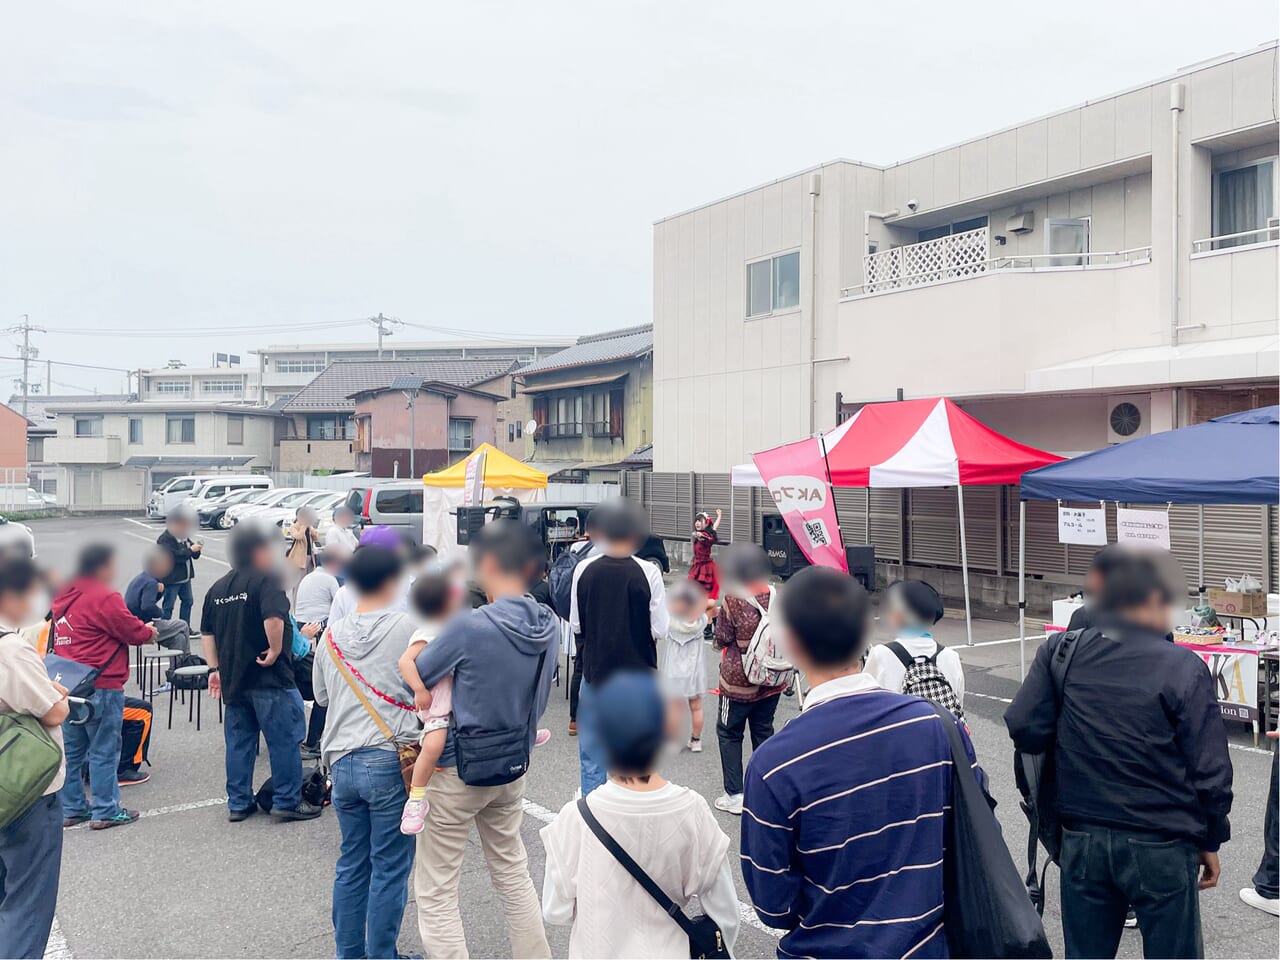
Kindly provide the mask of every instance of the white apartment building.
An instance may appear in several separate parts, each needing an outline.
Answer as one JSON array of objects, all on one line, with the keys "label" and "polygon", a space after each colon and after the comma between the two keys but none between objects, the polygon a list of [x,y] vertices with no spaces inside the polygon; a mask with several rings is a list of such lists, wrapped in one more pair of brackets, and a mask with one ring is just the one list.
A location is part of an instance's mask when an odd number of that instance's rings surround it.
[{"label": "white apartment building", "polygon": [[200,403],[259,403],[259,372],[256,365],[251,367],[235,366],[223,366],[206,368],[172,367],[140,371],[138,399],[145,402],[183,403],[188,401]]},{"label": "white apartment building", "polygon": [[[1171,76],[888,166],[835,160],[659,221],[654,226],[655,472],[723,474],[756,451],[829,429],[864,402],[947,395],[990,426],[1024,442],[1068,455],[1264,403],[1275,403],[1280,362],[1278,323],[1277,44],[1272,43],[1179,70]],[[945,508],[923,492],[886,525],[884,555],[913,555],[909,540],[920,516],[939,516],[939,562],[954,549]],[[991,568],[1008,567],[1001,509],[992,493]]]},{"label": "white apartment building", "polygon": [[77,402],[49,405],[48,410],[56,415],[56,434],[44,440],[44,459],[58,466],[59,501],[75,509],[141,508],[153,487],[176,475],[222,471],[263,472],[272,469],[281,418],[278,412],[266,408],[221,404],[189,403],[181,406],[125,402]]}]

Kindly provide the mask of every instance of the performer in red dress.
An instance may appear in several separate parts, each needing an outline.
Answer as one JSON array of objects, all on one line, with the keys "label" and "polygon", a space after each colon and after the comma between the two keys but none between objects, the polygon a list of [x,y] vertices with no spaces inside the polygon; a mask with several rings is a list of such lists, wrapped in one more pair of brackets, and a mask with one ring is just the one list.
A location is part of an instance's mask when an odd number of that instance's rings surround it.
[{"label": "performer in red dress", "polygon": [[689,578],[700,584],[709,599],[714,600],[719,597],[719,585],[717,568],[712,556],[712,547],[718,543],[717,528],[722,519],[722,511],[717,510],[714,522],[708,513],[702,511],[695,516],[692,535],[693,561],[689,570]]}]

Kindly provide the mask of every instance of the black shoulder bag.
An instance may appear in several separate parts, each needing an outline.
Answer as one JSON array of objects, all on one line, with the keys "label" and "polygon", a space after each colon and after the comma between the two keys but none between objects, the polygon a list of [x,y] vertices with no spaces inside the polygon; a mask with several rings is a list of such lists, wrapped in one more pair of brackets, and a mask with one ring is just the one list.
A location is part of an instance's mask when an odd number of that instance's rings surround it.
[{"label": "black shoulder bag", "polygon": [[[1045,903],[1044,885],[1049,863],[1056,863],[1059,859],[1061,840],[1061,827],[1056,808],[1057,795],[1054,748],[1051,744],[1043,753],[1033,754],[1015,750],[1014,765],[1015,781],[1021,796],[1020,805],[1029,822],[1027,849],[1028,872],[1025,881],[1029,895],[1038,912],[1042,914]],[[1061,711],[1065,680],[1069,666],[1088,628],[1064,632],[1050,659],[1050,673],[1053,684],[1056,713]],[[1048,857],[1043,870],[1037,871],[1038,843],[1044,845]]]},{"label": "black shoulder bag", "polygon": [[730,957],[720,929],[712,918],[705,915],[691,919],[681,909],[648,875],[626,852],[598,821],[590,810],[585,798],[576,801],[579,812],[595,836],[615,859],[685,933],[689,938],[690,958],[711,960]]},{"label": "black shoulder bag", "polygon": [[957,958],[1050,958],[1052,954],[1040,916],[1029,898],[997,822],[990,801],[971,766],[955,718],[943,707],[934,704],[949,741],[952,764],[951,810],[945,841],[944,866],[944,927],[950,955]]},{"label": "black shoulder bag", "polygon": [[538,690],[547,653],[545,648],[538,659],[532,686],[530,712],[524,723],[517,726],[492,730],[464,731],[457,726],[455,714],[450,715],[449,726],[455,751],[457,773],[462,782],[470,786],[482,787],[503,785],[516,781],[528,771],[530,762],[530,732],[536,723]]}]

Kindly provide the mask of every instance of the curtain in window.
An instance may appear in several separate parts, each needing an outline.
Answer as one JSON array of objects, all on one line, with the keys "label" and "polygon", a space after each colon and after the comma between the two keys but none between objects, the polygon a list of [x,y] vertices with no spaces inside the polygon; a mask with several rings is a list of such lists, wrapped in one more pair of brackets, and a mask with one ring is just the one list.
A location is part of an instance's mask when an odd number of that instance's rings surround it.
[{"label": "curtain in window", "polygon": [[[1268,163],[1218,173],[1217,209],[1218,237],[1262,229],[1274,209],[1272,191],[1272,166]],[[1259,242],[1265,238],[1259,235],[1222,240],[1216,245],[1220,248]]]}]

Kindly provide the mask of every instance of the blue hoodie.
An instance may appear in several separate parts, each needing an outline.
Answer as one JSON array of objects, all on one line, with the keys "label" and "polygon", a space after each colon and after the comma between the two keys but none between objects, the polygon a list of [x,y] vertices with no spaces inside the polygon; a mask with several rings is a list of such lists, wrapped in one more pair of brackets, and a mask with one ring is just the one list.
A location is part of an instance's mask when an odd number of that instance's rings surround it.
[{"label": "blue hoodie", "polygon": [[[527,596],[504,598],[453,618],[434,641],[428,644],[414,662],[424,684],[429,687],[450,673],[453,677],[452,704],[455,723],[461,731],[481,731],[515,727],[532,717],[536,720],[546,709],[558,656],[559,626],[554,612]],[[451,737],[440,759],[440,766],[456,765]],[[534,674],[540,654],[547,653],[535,685]],[[529,728],[530,748],[536,732],[533,724]]]}]

